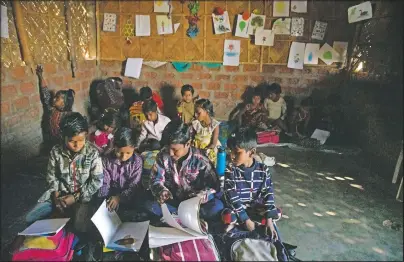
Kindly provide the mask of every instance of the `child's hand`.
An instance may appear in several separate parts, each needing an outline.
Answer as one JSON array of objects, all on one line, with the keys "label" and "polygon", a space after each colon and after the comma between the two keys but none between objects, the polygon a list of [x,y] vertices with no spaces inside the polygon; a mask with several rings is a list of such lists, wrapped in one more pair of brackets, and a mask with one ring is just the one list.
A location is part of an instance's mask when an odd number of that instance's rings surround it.
[{"label": "child's hand", "polygon": [[110,197],[107,201],[107,207],[110,212],[111,212],[118,209],[120,200],[120,197],[118,196],[114,196]]},{"label": "child's hand", "polygon": [[249,219],[245,221],[245,224],[247,228],[250,232],[255,230],[255,223],[250,219]]},{"label": "child's hand", "polygon": [[273,240],[278,240],[278,236],[273,223],[272,218],[268,218],[270,219],[267,219],[266,227],[270,230],[271,236]]},{"label": "child's hand", "polygon": [[38,76],[42,76],[43,72],[43,66],[41,65],[37,65],[36,72]]},{"label": "child's hand", "polygon": [[62,202],[61,203],[63,208],[66,208],[74,204],[75,203],[75,199],[73,195],[67,195],[65,196],[61,198],[60,198]]},{"label": "child's hand", "polygon": [[158,202],[161,204],[162,204],[166,201],[171,198],[172,199],[171,193],[167,190],[165,190],[161,192]]}]

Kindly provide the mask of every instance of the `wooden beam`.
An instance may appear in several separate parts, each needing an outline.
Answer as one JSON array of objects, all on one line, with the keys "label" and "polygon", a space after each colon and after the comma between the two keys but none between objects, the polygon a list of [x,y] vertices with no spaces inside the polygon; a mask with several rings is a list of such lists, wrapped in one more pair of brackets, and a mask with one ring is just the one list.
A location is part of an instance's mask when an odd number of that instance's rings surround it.
[{"label": "wooden beam", "polygon": [[30,51],[28,47],[29,46],[27,32],[26,34],[23,18],[22,8],[21,3],[19,0],[14,0],[16,1],[11,1],[14,15],[16,30],[19,41],[22,57],[22,59],[25,63],[31,70],[33,74],[35,70],[34,66],[34,62]]},{"label": "wooden beam", "polygon": [[401,148],[401,151],[398,158],[395,169],[393,176],[392,182],[394,185],[397,181],[399,173],[403,160],[403,148]]},{"label": "wooden beam", "polygon": [[65,16],[67,32],[68,40],[68,46],[69,58],[71,65],[72,75],[73,79],[75,76],[75,72],[77,68],[76,56],[75,47],[73,39],[72,24],[72,20],[71,11],[70,0],[65,0]]},{"label": "wooden beam", "polygon": [[100,64],[100,35],[101,31],[100,26],[100,14],[99,1],[96,0],[96,16],[95,14],[96,20],[96,63],[98,67]]}]

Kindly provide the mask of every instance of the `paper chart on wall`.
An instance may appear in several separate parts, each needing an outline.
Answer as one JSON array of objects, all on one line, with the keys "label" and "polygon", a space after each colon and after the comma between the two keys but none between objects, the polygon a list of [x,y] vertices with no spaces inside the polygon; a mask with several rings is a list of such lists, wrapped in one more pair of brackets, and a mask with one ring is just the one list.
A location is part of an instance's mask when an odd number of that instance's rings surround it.
[{"label": "paper chart on wall", "polygon": [[291,36],[303,36],[304,28],[304,18],[293,17],[291,20]]},{"label": "paper chart on wall", "polygon": [[251,14],[248,27],[248,34],[250,35],[254,35],[259,31],[264,30],[265,23],[265,19],[266,19],[265,15],[261,15]]},{"label": "paper chart on wall", "polygon": [[2,5],[1,6],[1,18],[0,16],[1,22],[1,37],[4,38],[9,38],[8,25],[8,20],[7,7]]},{"label": "paper chart on wall", "polygon": [[135,31],[136,36],[149,36],[151,35],[150,22],[150,16],[148,15],[136,15],[136,33]]},{"label": "paper chart on wall", "polygon": [[237,21],[235,33],[235,36],[246,38],[249,38],[248,29],[248,27],[251,16],[247,19],[248,20],[243,19],[243,15],[237,15]]},{"label": "paper chart on wall", "polygon": [[329,44],[325,43],[320,49],[318,53],[319,58],[323,61],[328,65],[330,65],[334,62],[337,62],[339,59],[339,55]]},{"label": "paper chart on wall", "polygon": [[292,43],[290,49],[287,67],[289,68],[298,69],[303,69],[304,56],[305,50],[305,43],[293,42]]},{"label": "paper chart on wall", "polygon": [[255,35],[255,45],[269,46],[273,46],[274,44],[274,37],[275,35],[273,31],[271,30],[264,30],[257,32]]},{"label": "paper chart on wall", "polygon": [[273,3],[273,17],[288,17],[289,15],[290,1],[288,0],[274,0]]},{"label": "paper chart on wall", "polygon": [[343,67],[345,67],[346,63],[347,56],[348,42],[334,41],[333,46],[333,48],[338,54],[339,55],[338,60],[337,62],[341,62]]},{"label": "paper chart on wall", "polygon": [[306,13],[307,11],[307,1],[305,0],[292,0],[291,3],[291,11],[297,13]]},{"label": "paper chart on wall", "polygon": [[170,8],[169,1],[167,0],[163,0],[161,1],[154,1],[154,12],[161,13],[168,13],[170,12]]},{"label": "paper chart on wall", "polygon": [[103,30],[104,31],[111,32],[115,32],[116,30],[117,15],[112,13],[104,13]]},{"label": "paper chart on wall", "polygon": [[132,77],[135,78],[139,79],[141,72],[143,62],[143,58],[128,58],[126,64],[124,76]]},{"label": "paper chart on wall", "polygon": [[320,48],[320,44],[307,43],[305,49],[304,60],[304,64],[318,65],[318,53]]},{"label": "paper chart on wall", "polygon": [[274,23],[272,27],[272,29],[274,32],[274,34],[283,35],[290,35],[291,19],[289,18],[278,18]]},{"label": "paper chart on wall", "polygon": [[372,18],[372,6],[370,1],[368,1],[348,8],[348,22],[351,23],[352,23],[368,19]]},{"label": "paper chart on wall", "polygon": [[171,17],[169,17],[166,15],[156,15],[157,33],[159,34],[157,35],[173,34],[173,26]]},{"label": "paper chart on wall", "polygon": [[240,52],[240,40],[225,40],[224,47],[223,65],[232,66],[239,66]]},{"label": "paper chart on wall", "polygon": [[315,20],[315,24],[313,29],[311,38],[314,39],[319,40],[323,40],[326,32],[327,24],[326,22],[316,21]]},{"label": "paper chart on wall", "polygon": [[223,34],[229,32],[231,32],[230,20],[229,19],[228,12],[226,11],[221,15],[217,15],[212,13],[212,17],[214,28],[215,34]]}]

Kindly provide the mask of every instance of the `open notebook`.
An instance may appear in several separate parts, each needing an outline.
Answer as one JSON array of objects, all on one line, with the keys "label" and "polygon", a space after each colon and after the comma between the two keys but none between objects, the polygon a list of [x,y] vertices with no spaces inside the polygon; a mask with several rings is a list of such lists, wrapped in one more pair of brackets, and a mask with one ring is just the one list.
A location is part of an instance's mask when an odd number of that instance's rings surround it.
[{"label": "open notebook", "polygon": [[40,236],[56,234],[62,229],[64,228],[64,227],[70,219],[68,218],[62,218],[58,219],[51,219],[39,220],[35,222],[23,231],[19,233],[18,234],[18,235],[31,236]]},{"label": "open notebook", "polygon": [[149,221],[141,222],[124,222],[123,224],[119,217],[115,211],[109,212],[106,206],[106,201],[104,201],[96,212],[91,219],[99,231],[103,239],[105,246],[110,249],[121,251],[139,251],[141,247],[149,226]]},{"label": "open notebook", "polygon": [[149,247],[153,248],[167,245],[194,239],[207,239],[206,230],[202,228],[199,218],[199,212],[201,197],[199,196],[181,202],[178,208],[178,217],[174,217],[169,211],[165,203],[162,205],[163,221],[172,227],[159,227],[149,226]]}]

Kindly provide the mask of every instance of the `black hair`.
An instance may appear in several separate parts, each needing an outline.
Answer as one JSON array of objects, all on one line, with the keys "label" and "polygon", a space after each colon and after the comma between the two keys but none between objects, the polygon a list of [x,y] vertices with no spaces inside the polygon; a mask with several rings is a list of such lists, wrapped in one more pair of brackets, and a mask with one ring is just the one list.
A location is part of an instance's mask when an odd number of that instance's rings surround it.
[{"label": "black hair", "polygon": [[191,139],[191,133],[190,126],[184,123],[181,120],[177,119],[168,123],[166,127],[164,129],[162,134],[162,138],[160,142],[161,146],[165,146],[173,144],[184,144],[188,143]]},{"label": "black hair", "polygon": [[142,87],[139,92],[140,99],[143,101],[150,99],[152,96],[152,91],[150,87],[146,86],[144,87]]},{"label": "black hair", "polygon": [[122,128],[118,128],[114,135],[114,140],[113,142],[114,146],[118,147],[119,148],[125,147],[127,146],[136,147],[138,140],[138,136],[137,138],[132,130],[132,129],[125,127],[120,127]]},{"label": "black hair", "polygon": [[255,129],[251,128],[241,128],[231,135],[227,142],[228,147],[231,149],[239,148],[248,151],[250,151],[256,148],[257,146],[256,133]]},{"label": "black hair", "polygon": [[62,135],[65,139],[65,137],[71,138],[83,132],[88,132],[88,123],[86,118],[79,113],[77,112],[72,112],[72,113],[62,118],[60,126],[61,128]]},{"label": "black hair", "polygon": [[70,89],[66,90],[60,90],[56,92],[55,97],[62,96],[63,96],[64,102],[64,106],[63,111],[72,111],[72,109],[74,102],[75,92],[73,89]]},{"label": "black hair", "polygon": [[282,90],[281,91],[281,86],[277,83],[272,83],[269,88],[269,94],[273,93],[276,94],[281,94]]},{"label": "black hair", "polygon": [[300,104],[302,106],[308,107],[309,105],[309,107],[313,106],[313,99],[310,97],[306,97],[308,98],[303,99]]},{"label": "black hair", "polygon": [[262,90],[257,88],[254,88],[254,91],[252,96],[254,97],[255,96],[260,96],[261,99],[262,97]]},{"label": "black hair", "polygon": [[212,103],[209,99],[200,99],[195,102],[195,108],[199,107],[203,109],[208,112],[209,116],[212,117],[214,116],[213,104]]},{"label": "black hair", "polygon": [[183,97],[186,91],[189,91],[193,94],[191,95],[194,95],[194,89],[191,85],[188,84],[184,85],[181,87],[181,94]]},{"label": "black hair", "polygon": [[144,114],[147,114],[149,112],[157,112],[157,103],[153,100],[148,100],[144,102],[142,106],[142,110]]},{"label": "black hair", "polygon": [[108,108],[104,110],[104,111],[100,116],[99,120],[98,120],[96,125],[98,129],[103,130],[105,125],[110,127],[115,126],[115,128],[119,128],[121,125],[121,120],[120,115],[118,110],[112,108]]}]

